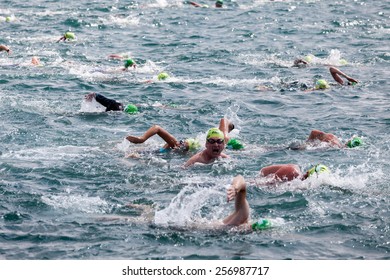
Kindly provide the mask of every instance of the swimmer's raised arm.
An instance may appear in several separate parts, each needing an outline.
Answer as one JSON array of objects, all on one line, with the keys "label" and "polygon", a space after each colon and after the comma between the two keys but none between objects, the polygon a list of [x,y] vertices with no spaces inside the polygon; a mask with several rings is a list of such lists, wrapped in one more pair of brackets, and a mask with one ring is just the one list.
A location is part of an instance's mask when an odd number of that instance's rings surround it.
[{"label": "swimmer's raised arm", "polygon": [[223,132],[224,136],[225,144],[229,142],[229,138],[228,133],[231,132],[234,128],[234,124],[229,121],[228,119],[224,117],[224,118],[221,119],[219,125],[219,129]]},{"label": "swimmer's raised arm", "polygon": [[4,45],[0,45],[0,51],[5,51],[9,54],[8,55],[12,53],[11,49],[8,47]]},{"label": "swimmer's raised arm", "polygon": [[237,226],[247,223],[248,221],[250,211],[248,202],[246,198],[246,183],[244,177],[240,175],[234,177],[231,185],[227,191],[227,201],[235,200],[235,208],[234,212],[224,219],[223,221],[224,225]]},{"label": "swimmer's raised arm", "polygon": [[340,76],[344,77],[345,78],[351,83],[357,83],[359,82],[355,79],[347,75],[338,69],[339,68],[334,67],[330,67],[329,70],[332,76],[335,81],[342,85],[344,85],[344,81],[343,80]]}]

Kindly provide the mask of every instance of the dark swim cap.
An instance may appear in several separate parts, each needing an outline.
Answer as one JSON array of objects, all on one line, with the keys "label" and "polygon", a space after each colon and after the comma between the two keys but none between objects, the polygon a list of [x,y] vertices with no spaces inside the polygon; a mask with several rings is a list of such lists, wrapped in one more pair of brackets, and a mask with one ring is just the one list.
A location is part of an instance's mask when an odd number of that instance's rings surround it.
[{"label": "dark swim cap", "polygon": [[363,141],[362,140],[360,137],[355,137],[353,138],[347,142],[347,146],[350,148],[358,147],[359,146],[363,145]]}]

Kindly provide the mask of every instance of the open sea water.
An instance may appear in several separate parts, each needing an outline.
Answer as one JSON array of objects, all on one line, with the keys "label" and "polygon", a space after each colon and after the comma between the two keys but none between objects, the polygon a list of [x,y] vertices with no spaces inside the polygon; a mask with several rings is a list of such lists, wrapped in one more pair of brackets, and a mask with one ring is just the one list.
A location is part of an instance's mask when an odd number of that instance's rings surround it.
[{"label": "open sea water", "polygon": [[[211,8],[196,8],[182,1],[169,0],[115,1],[3,0],[0,5],[0,43],[10,47],[14,53],[0,52],[0,259],[186,259],[247,259],[337,259],[390,259],[390,174],[390,97],[389,72],[390,50],[390,1],[371,0],[317,1],[295,1],[225,0],[223,9],[212,8],[214,1],[202,0]],[[217,126],[223,115],[233,121],[236,127],[231,134],[246,144],[243,151],[226,151],[230,158],[207,165],[197,165],[187,169],[180,168],[191,155],[154,153],[164,142],[156,136],[139,146],[125,140],[126,135],[140,135],[153,124],[159,124],[178,138],[196,137],[203,142],[207,129]],[[226,203],[226,188],[236,174],[241,174],[249,181],[248,194],[252,220],[267,218],[274,224],[270,229],[251,233],[206,230],[188,225],[221,219],[233,211],[233,203]],[[319,178],[281,184],[271,188],[256,185],[253,181],[261,167],[278,163],[296,163],[304,170],[319,162],[327,165],[332,172]],[[354,149],[311,149],[300,151],[285,149],[292,142],[305,140],[313,128],[333,133],[345,142],[354,135],[361,136],[365,145]],[[334,65],[361,82],[351,87],[332,86],[328,91],[303,92],[298,84],[312,85],[319,77],[332,81],[327,65]],[[85,103],[82,98],[92,91],[117,100],[141,105],[139,114],[131,115],[120,112],[104,112],[104,108]],[[129,203],[151,206],[155,215],[153,223],[144,222],[140,210],[124,207]],[[128,55],[137,62],[138,68],[120,72],[124,61],[109,59],[110,54]],[[312,55],[312,64],[306,68],[291,67],[294,59]],[[70,42],[56,42],[67,31],[75,32],[76,39]],[[171,78],[158,82],[155,77],[161,71],[168,72]],[[42,66],[31,66],[32,56],[40,57]],[[138,159],[127,156],[138,152]]]}]

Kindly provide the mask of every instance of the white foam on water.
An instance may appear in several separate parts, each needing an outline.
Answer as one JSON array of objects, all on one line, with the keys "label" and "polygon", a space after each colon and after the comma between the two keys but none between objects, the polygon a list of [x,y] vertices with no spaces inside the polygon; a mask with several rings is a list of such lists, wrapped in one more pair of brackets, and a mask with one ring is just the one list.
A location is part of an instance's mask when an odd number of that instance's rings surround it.
[{"label": "white foam on water", "polygon": [[62,209],[66,210],[70,212],[95,213],[105,213],[109,212],[110,208],[108,203],[99,197],[90,197],[86,195],[66,194],[60,195],[46,195],[41,198],[44,203],[56,209]]},{"label": "white foam on water", "polygon": [[[211,186],[208,184],[204,187],[204,183],[200,184],[196,183],[197,179],[192,177],[193,182],[183,187],[183,189],[172,199],[170,203],[165,209],[156,211],[154,223],[157,225],[162,226],[170,226],[183,227],[197,223],[201,224],[204,223],[216,222],[224,216],[221,216],[223,207],[218,210],[218,207],[226,204],[226,193],[225,186],[222,182],[220,186]],[[217,179],[213,178],[212,180],[213,182]],[[203,182],[206,180],[203,177]]]}]

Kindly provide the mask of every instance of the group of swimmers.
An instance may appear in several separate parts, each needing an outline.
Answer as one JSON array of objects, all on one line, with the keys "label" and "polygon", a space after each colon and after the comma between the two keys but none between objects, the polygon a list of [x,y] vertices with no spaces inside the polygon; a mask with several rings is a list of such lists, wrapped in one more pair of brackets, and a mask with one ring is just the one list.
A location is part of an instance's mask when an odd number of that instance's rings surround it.
[{"label": "group of swimmers", "polygon": [[[229,133],[236,127],[227,119],[222,117],[218,127],[211,128],[207,131],[204,149],[194,154],[184,163],[183,167],[186,168],[198,163],[203,164],[208,164],[213,162],[218,159],[228,158],[229,156],[223,152],[226,147],[239,150],[245,147],[238,139],[230,138]],[[230,186],[227,190],[227,201],[235,201],[235,208],[232,214],[222,220],[222,226],[233,227],[238,227],[251,230],[265,229],[269,224],[267,220],[265,220],[253,223],[249,221],[249,204],[246,198],[247,188],[247,183],[242,175],[238,175],[234,177]],[[179,140],[159,125],[153,125],[141,136],[128,135],[126,138],[129,142],[136,144],[143,143],[156,134],[165,141],[164,146],[158,151],[163,153],[172,151],[187,152],[193,152],[198,150],[202,146],[198,139],[192,138]],[[305,172],[301,171],[298,165],[292,164],[280,164],[263,167],[259,172],[260,176],[267,179],[267,183],[272,184],[289,181],[297,179],[304,180],[314,175],[330,171],[328,167],[322,164],[317,164]],[[298,144],[294,143],[288,147],[293,150],[303,149],[307,146],[314,145],[317,143],[325,143],[331,147],[340,148],[346,147],[351,148],[360,146],[364,143],[360,137],[354,137],[343,145],[335,135],[317,130],[312,130],[309,136],[305,143]],[[85,100],[88,102],[95,100],[106,108],[105,111],[121,111],[131,114],[136,114],[139,110],[136,104],[125,104],[109,98],[97,93],[90,93],[85,96]],[[353,85],[357,83],[357,80],[347,75],[332,65],[329,69],[331,75],[336,82],[341,85]],[[110,58],[117,59],[124,59],[124,71],[131,67],[136,68],[136,64],[134,60],[130,58],[125,58],[120,55],[111,55]],[[324,80],[318,80],[314,89],[325,89],[329,88],[329,84]],[[66,32],[57,42],[75,39],[75,34],[70,32]],[[303,65],[307,65],[308,61],[300,59],[294,62],[295,66]],[[4,51],[11,55],[11,49],[4,45],[0,45],[0,51]],[[163,72],[158,75],[158,80],[164,80],[170,76]],[[40,61],[33,58],[32,63],[36,65]],[[223,1],[218,0],[216,4],[222,7]],[[198,4],[190,2],[191,5],[197,6]],[[346,79],[346,84],[343,80],[342,77]]]}]

